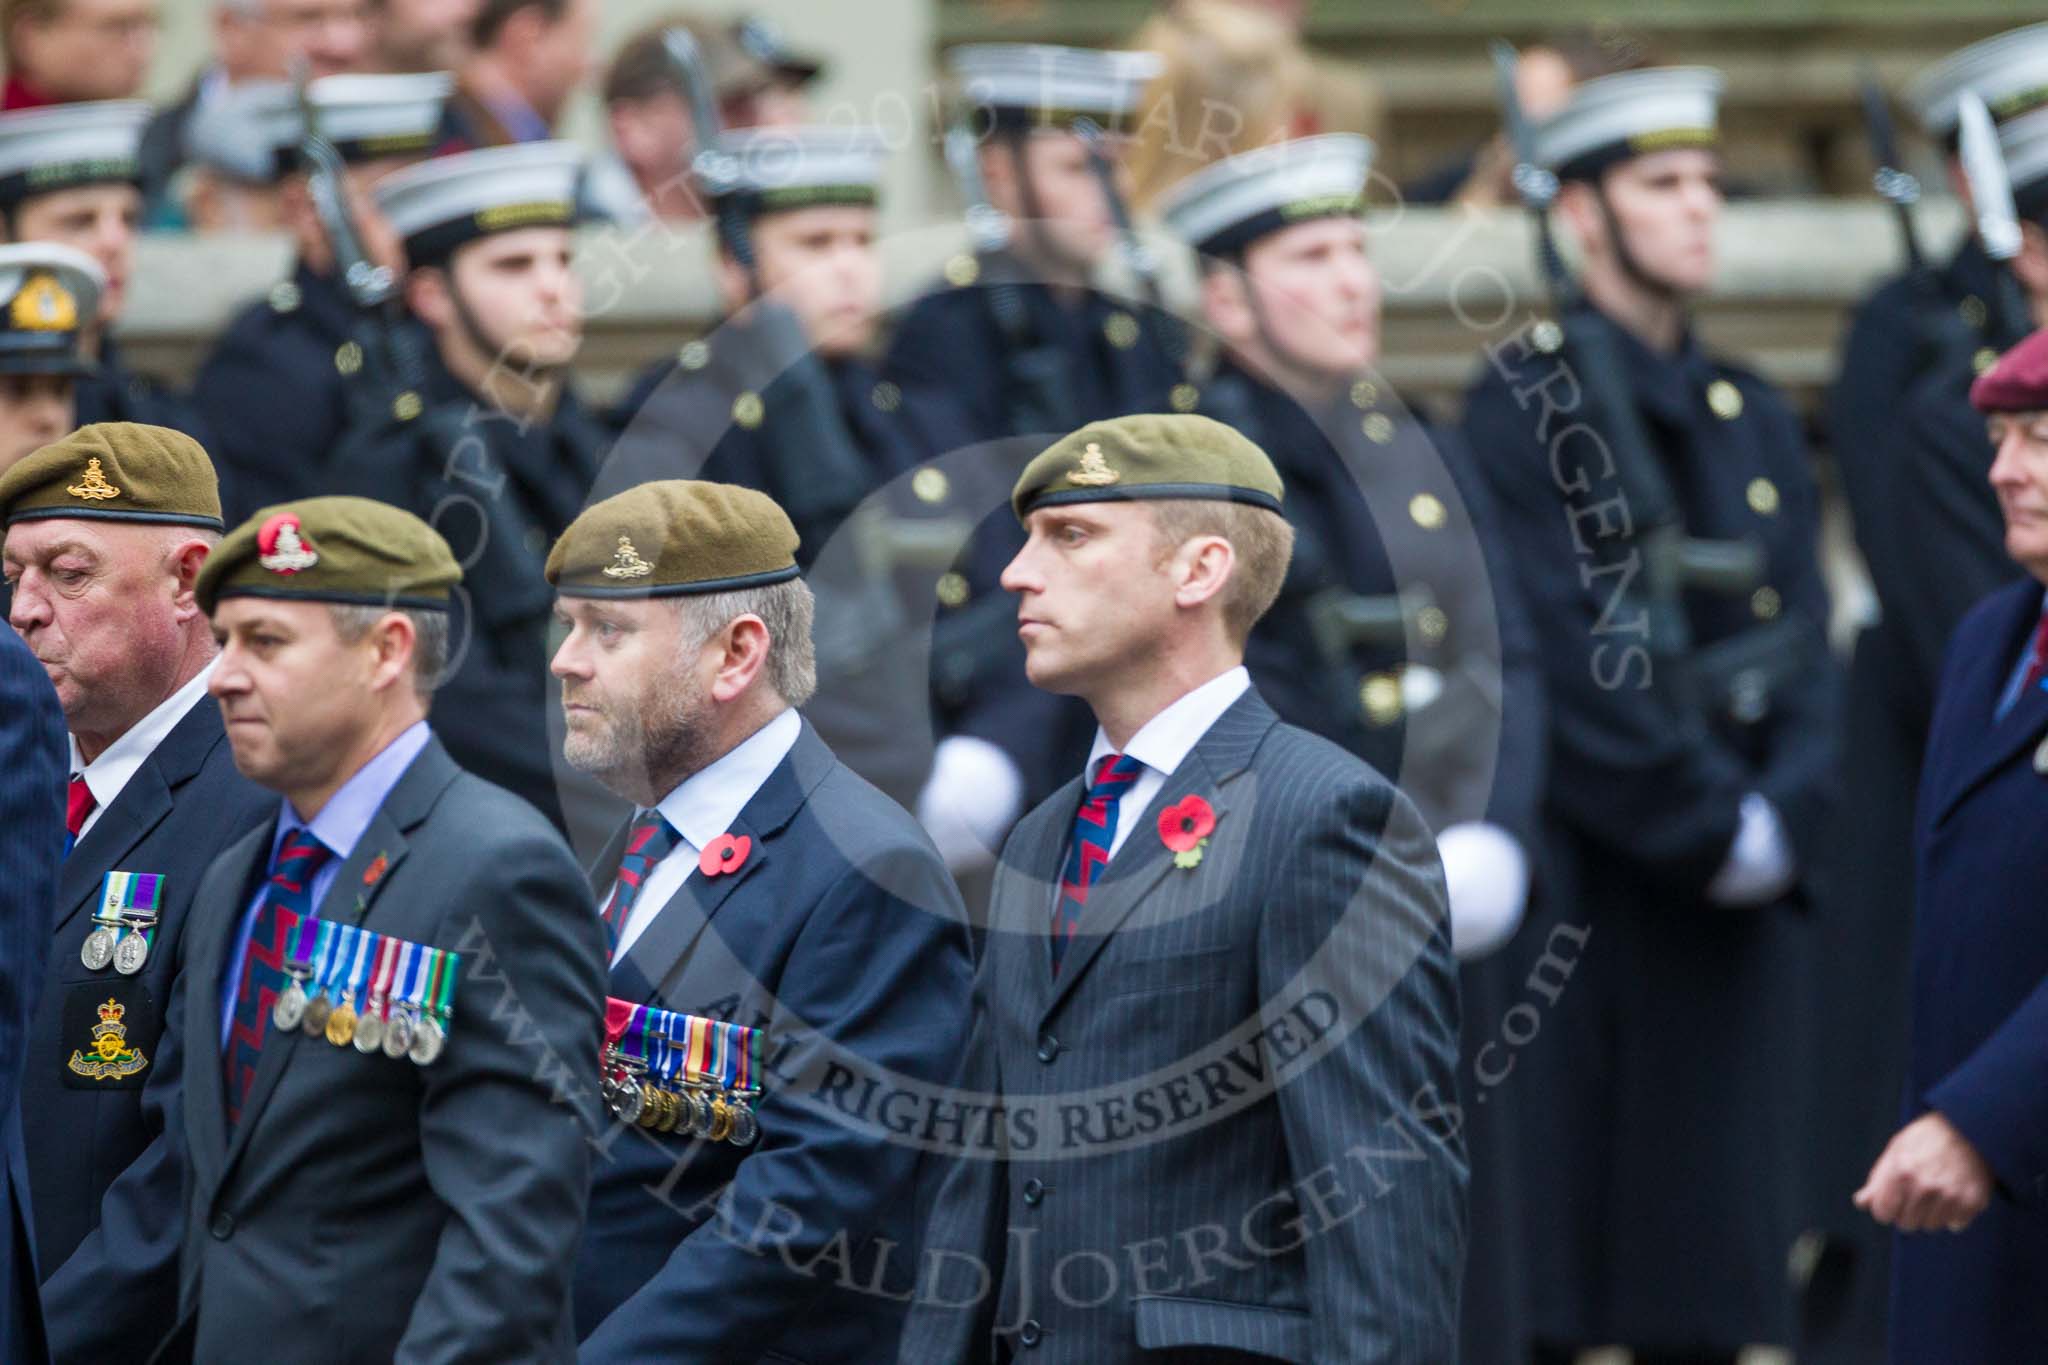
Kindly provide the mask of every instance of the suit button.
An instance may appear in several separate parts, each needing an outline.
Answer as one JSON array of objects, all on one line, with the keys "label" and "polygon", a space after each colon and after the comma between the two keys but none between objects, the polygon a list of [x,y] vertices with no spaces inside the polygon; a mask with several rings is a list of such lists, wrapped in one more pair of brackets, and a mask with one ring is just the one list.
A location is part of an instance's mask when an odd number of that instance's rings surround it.
[{"label": "suit button", "polygon": [[1026,1181],[1022,1188],[1023,1197],[1026,1204],[1035,1207],[1042,1202],[1046,1188],[1041,1180],[1034,1177]]},{"label": "suit button", "polygon": [[1057,1038],[1048,1032],[1041,1032],[1038,1038],[1037,1057],[1042,1063],[1051,1064],[1061,1052],[1062,1046]]},{"label": "suit button", "polygon": [[1043,1340],[1043,1330],[1039,1322],[1034,1319],[1025,1321],[1019,1329],[1018,1338],[1019,1343],[1026,1348],[1034,1348]]},{"label": "suit button", "polygon": [[233,1216],[224,1210],[216,1214],[211,1223],[211,1234],[218,1240],[227,1240],[232,1234],[235,1224]]}]

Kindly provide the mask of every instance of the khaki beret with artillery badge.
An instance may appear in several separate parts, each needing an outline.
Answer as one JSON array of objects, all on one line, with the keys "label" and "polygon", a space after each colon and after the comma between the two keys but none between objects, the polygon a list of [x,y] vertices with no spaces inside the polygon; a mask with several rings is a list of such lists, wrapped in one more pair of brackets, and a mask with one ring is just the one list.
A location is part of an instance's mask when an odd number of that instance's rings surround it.
[{"label": "khaki beret with artillery badge", "polygon": [[1092,423],[1061,439],[1028,463],[1014,488],[1011,506],[1020,520],[1039,507],[1096,502],[1174,499],[1202,499],[1238,502],[1280,513],[1284,485],[1269,457],[1241,432],[1209,418],[1190,414],[1140,414]]},{"label": "khaki beret with artillery badge", "polygon": [[784,582],[801,574],[794,556],[800,539],[783,509],[765,494],[740,486],[693,480],[662,480],[642,484],[588,507],[563,533],[548,556],[544,576],[564,596],[630,598],[723,592]]},{"label": "khaki beret with artillery badge", "polygon": [[167,428],[136,423],[112,422],[87,425],[23,458],[0,476],[0,514],[7,524],[36,519],[76,518],[193,525],[217,531],[224,529],[215,471],[207,452],[189,435]]}]

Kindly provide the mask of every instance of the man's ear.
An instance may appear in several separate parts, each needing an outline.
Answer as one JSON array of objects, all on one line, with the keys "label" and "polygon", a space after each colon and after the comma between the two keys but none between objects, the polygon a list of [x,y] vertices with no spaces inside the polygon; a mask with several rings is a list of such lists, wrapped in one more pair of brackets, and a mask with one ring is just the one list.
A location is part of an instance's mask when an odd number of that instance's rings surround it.
[{"label": "man's ear", "polygon": [[453,301],[449,289],[446,267],[426,267],[410,271],[405,281],[405,296],[408,309],[430,329],[439,333],[455,323]]},{"label": "man's ear", "polygon": [[1225,342],[1235,346],[1242,346],[1257,333],[1250,297],[1250,283],[1241,270],[1230,264],[1205,262],[1202,269],[1201,300],[1204,316]]},{"label": "man's ear", "polygon": [[173,598],[179,624],[201,614],[194,590],[197,577],[212,549],[206,541],[195,538],[178,545],[172,555],[171,566],[175,573],[177,582]]},{"label": "man's ear", "polygon": [[1591,183],[1571,179],[1560,186],[1555,205],[1558,215],[1570,233],[1573,241],[1583,253],[1605,248],[1607,225],[1599,203],[1599,191]]},{"label": "man's ear", "polygon": [[1180,547],[1173,560],[1173,571],[1178,581],[1175,594],[1177,606],[1192,608],[1208,602],[1223,590],[1235,568],[1235,551],[1230,542],[1222,536],[1206,535],[1192,538]]}]

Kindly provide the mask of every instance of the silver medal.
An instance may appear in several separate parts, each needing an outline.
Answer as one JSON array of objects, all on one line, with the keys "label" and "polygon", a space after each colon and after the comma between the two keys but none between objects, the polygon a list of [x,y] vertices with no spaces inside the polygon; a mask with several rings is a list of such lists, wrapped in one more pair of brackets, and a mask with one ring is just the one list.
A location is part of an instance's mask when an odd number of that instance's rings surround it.
[{"label": "silver medal", "polygon": [[421,1019],[416,1027],[409,1053],[412,1062],[424,1067],[430,1065],[441,1055],[445,1042],[445,1032],[439,1021],[431,1017]]},{"label": "silver medal", "polygon": [[114,953],[114,966],[118,973],[131,977],[141,971],[147,960],[149,949],[149,937],[140,930],[131,930],[120,938]]},{"label": "silver medal", "polygon": [[118,931],[110,926],[100,925],[89,934],[82,945],[80,956],[84,966],[91,971],[102,971],[113,959]]},{"label": "silver medal", "polygon": [[612,1111],[623,1123],[635,1124],[643,1111],[645,1102],[642,1090],[636,1081],[628,1079],[617,1084],[612,1099]]},{"label": "silver medal", "polygon": [[367,1005],[356,1024],[352,1042],[356,1050],[365,1054],[377,1053],[380,1049],[385,1031],[385,1021],[381,1013],[381,1005]]},{"label": "silver medal", "polygon": [[307,997],[300,981],[294,978],[274,1002],[272,1021],[275,1028],[288,1032],[300,1026],[307,1004]]},{"label": "silver medal", "polygon": [[327,1022],[335,1005],[325,994],[324,989],[309,1000],[302,1011],[301,1027],[306,1034],[317,1037],[324,1036]]},{"label": "silver medal", "polygon": [[735,1104],[733,1111],[733,1128],[727,1140],[734,1145],[744,1147],[749,1145],[757,1138],[759,1131],[758,1123],[750,1107],[743,1104]]},{"label": "silver medal", "polygon": [[382,1041],[382,1048],[386,1056],[395,1059],[403,1059],[407,1057],[413,1041],[415,1030],[411,1010],[402,1009],[393,1013],[386,1022],[385,1035]]}]

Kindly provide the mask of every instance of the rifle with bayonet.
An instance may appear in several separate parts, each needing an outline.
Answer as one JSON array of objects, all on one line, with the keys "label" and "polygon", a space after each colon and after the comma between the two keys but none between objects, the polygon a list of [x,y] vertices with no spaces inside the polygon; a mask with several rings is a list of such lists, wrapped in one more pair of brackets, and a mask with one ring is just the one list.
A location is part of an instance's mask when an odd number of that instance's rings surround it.
[{"label": "rifle with bayonet", "polygon": [[1118,235],[1121,256],[1136,283],[1145,308],[1141,326],[1161,352],[1178,368],[1183,364],[1185,348],[1177,330],[1164,324],[1167,310],[1156,257],[1138,234],[1116,176],[1116,166],[1104,131],[1091,117],[1079,116],[1072,120],[1071,129],[1082,142]]},{"label": "rifle with bayonet", "polygon": [[1958,155],[1970,192],[1978,239],[1986,255],[1996,264],[1997,283],[1988,318],[1993,346],[2001,350],[2014,344],[2031,330],[2029,306],[2013,267],[2024,241],[2009,176],[1989,110],[1976,92],[1964,90],[1958,103]]},{"label": "rifle with bayonet", "polygon": [[1744,597],[1761,585],[1766,566],[1762,547],[1750,541],[1705,541],[1685,534],[1681,510],[1634,399],[1620,381],[1625,369],[1607,326],[1592,315],[1551,234],[1548,213],[1558,191],[1557,177],[1536,163],[1531,128],[1521,109],[1514,79],[1517,57],[1511,45],[1496,40],[1492,50],[1504,120],[1517,163],[1511,178],[1533,221],[1539,264],[1557,317],[1554,323],[1540,324],[1578,386],[1582,401],[1574,416],[1604,440],[1633,530],[1629,540],[1639,570],[1622,594],[1645,623],[1644,645],[1651,661],[1650,685],[1681,708],[1714,712],[1742,722],[1760,720],[1779,685],[1810,665],[1804,624],[1786,617],[1700,649],[1695,646],[1683,596],[1689,590]]}]

